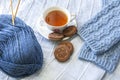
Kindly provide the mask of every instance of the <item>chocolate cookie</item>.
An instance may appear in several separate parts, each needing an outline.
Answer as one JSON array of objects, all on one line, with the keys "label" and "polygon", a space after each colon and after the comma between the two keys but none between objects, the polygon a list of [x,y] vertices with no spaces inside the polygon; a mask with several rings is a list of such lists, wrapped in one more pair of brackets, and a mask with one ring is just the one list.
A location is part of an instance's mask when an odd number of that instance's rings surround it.
[{"label": "chocolate cookie", "polygon": [[67,27],[67,28],[63,30],[63,35],[66,37],[70,37],[74,35],[77,31],[77,28],[74,26],[71,26]]},{"label": "chocolate cookie", "polygon": [[54,33],[50,33],[48,37],[49,37],[50,40],[55,40],[56,41],[60,40],[64,38],[64,35],[60,33],[58,33],[52,32]]},{"label": "chocolate cookie", "polygon": [[64,41],[58,44],[61,45],[66,45],[69,49],[71,54],[72,54],[74,49],[72,43],[68,41]]},{"label": "chocolate cookie", "polygon": [[54,53],[55,57],[58,61],[63,62],[67,61],[70,57],[70,52],[69,48],[65,45],[58,45],[55,50]]}]

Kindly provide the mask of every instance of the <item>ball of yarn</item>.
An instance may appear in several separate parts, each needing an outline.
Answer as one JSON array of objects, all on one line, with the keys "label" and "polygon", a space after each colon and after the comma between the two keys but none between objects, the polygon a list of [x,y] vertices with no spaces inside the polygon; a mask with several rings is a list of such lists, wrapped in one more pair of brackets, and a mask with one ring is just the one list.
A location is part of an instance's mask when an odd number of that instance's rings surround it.
[{"label": "ball of yarn", "polygon": [[43,60],[43,56],[40,44],[38,42],[34,34],[33,30],[20,19],[16,17],[15,20],[15,26],[12,26],[12,19],[11,15],[0,15],[0,69],[6,73],[7,74],[13,77],[25,77],[30,75],[34,73],[39,70],[42,66]]}]

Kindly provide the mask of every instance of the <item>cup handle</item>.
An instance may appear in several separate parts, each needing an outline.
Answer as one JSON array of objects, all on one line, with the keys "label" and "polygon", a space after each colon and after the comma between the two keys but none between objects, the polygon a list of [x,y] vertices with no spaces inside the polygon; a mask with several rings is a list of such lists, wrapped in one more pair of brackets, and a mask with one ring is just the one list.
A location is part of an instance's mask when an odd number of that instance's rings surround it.
[{"label": "cup handle", "polygon": [[70,22],[73,22],[71,21],[75,20],[76,16],[75,14],[71,14],[71,18]]}]

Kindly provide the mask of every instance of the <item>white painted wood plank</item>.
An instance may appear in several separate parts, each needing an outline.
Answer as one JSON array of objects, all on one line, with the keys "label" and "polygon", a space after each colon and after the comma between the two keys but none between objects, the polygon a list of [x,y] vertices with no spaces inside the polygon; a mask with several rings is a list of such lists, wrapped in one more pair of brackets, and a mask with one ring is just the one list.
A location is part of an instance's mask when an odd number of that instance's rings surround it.
[{"label": "white painted wood plank", "polygon": [[[79,54],[78,52],[80,47],[81,47],[82,43],[79,37],[76,37],[75,39],[71,41],[74,44],[75,48],[76,46],[75,51],[70,60],[66,63],[60,63],[54,59],[54,56],[52,51],[46,50],[42,51],[45,53],[44,56],[44,65],[42,70],[41,70],[37,73],[33,75],[26,78],[20,79],[23,80],[75,80],[81,78],[81,80],[85,79],[86,75],[88,75],[91,68],[94,70],[92,67],[95,67],[90,65],[89,67],[89,63],[85,61],[78,60],[78,56]],[[94,0],[81,0],[82,2],[81,4],[80,0],[33,0],[25,0],[20,6],[20,8],[17,16],[21,18],[29,25],[35,30],[37,29],[34,27],[39,25],[36,25],[36,21],[45,9],[51,6],[53,6],[55,5],[63,7],[68,8],[69,11],[75,13],[79,16],[77,19],[81,23],[83,24],[84,23],[91,17],[89,13],[91,9],[91,2]],[[50,46],[54,48],[55,43],[49,41],[45,44],[53,44],[53,46]],[[40,43],[41,39],[37,31],[36,33],[39,41]],[[48,48],[48,46],[43,43],[44,44],[41,44],[43,48]],[[5,77],[4,80],[10,80],[14,80],[14,79],[10,77],[11,78],[7,79],[7,77]],[[96,2],[100,0],[96,0],[95,9],[99,4]],[[99,79],[101,78],[93,77],[95,79]],[[9,11],[4,11],[4,13],[7,13]],[[43,40],[47,41],[47,40],[43,38]],[[4,3],[7,5],[9,3]],[[99,9],[98,7],[96,10]],[[80,46],[78,46],[79,43]],[[7,2],[7,0],[5,1]],[[93,13],[92,15],[94,15]],[[57,69],[56,67],[57,65]],[[97,70],[96,68],[95,70]],[[94,14],[94,11],[93,12]],[[79,47],[76,47],[77,46]],[[83,74],[84,73],[86,74]]]},{"label": "white painted wood plank", "polygon": [[[23,20],[23,21],[27,22],[27,20],[29,13],[31,9],[34,5],[34,0],[24,0],[24,2],[20,4],[17,16]],[[23,0],[21,0],[21,1],[22,1]]]},{"label": "white painted wood plank", "polygon": [[[40,71],[40,75],[38,76],[34,75],[33,74],[32,78],[34,78],[34,80],[39,80],[39,77],[40,76],[42,76],[40,79],[43,80],[47,78],[45,76],[47,75],[43,73],[46,71],[47,73],[46,66],[50,63],[49,60],[50,62],[49,57],[52,58],[50,57],[51,55],[51,51],[49,49],[48,51],[46,50],[45,49],[43,50],[44,56],[44,63],[43,68],[41,73]],[[41,10],[42,11],[46,10],[44,9],[46,8],[57,4],[56,3],[57,0],[51,0],[53,1],[47,0],[44,2],[44,4]],[[55,46],[54,45],[55,44],[43,38],[44,41],[48,41],[45,43],[41,43],[42,48],[46,48],[47,50],[47,46],[48,47],[50,48]],[[49,46],[45,45],[45,44],[49,44],[53,45],[53,46]],[[27,80],[26,79],[30,80],[31,80],[31,77],[28,78],[24,79]],[[41,11],[41,13],[42,13],[42,12]],[[51,69],[52,69],[52,68],[51,67]],[[48,70],[48,72],[49,72],[49,71]],[[39,73],[38,72],[38,74],[39,74]],[[49,77],[48,76],[48,78],[49,78]]]},{"label": "white painted wood plank", "polygon": [[58,0],[57,5],[58,6],[66,8],[68,7],[69,3],[70,0]]},{"label": "white painted wood plank", "polygon": [[[51,0],[46,0],[43,6],[40,11],[41,11],[41,13],[39,17],[38,18],[40,18],[40,17],[42,14],[42,13],[45,9],[46,8],[50,7],[51,6],[56,5],[57,1],[58,0],[53,0],[49,1]],[[52,57],[50,57],[51,55],[52,48],[50,52],[48,48],[48,51],[46,50],[42,51],[45,53],[44,56],[44,57],[46,61],[51,61],[48,59]],[[47,49],[48,47],[53,48],[55,44],[54,43],[54,42],[47,40],[44,38],[43,37],[44,41],[47,41],[46,44],[51,44],[53,46],[48,46],[43,43],[40,44],[44,47],[42,48],[46,48]],[[37,24],[36,26],[38,26]],[[48,55],[48,53],[49,53],[49,54]]]},{"label": "white painted wood plank", "polygon": [[[42,75],[41,79],[50,80],[50,79],[53,80],[57,77],[54,76],[56,76],[60,73],[58,72],[61,72],[61,69],[65,67],[67,64],[64,64],[64,65],[55,60],[54,58],[53,51],[52,53],[52,57],[51,55],[52,59],[51,57],[52,61],[50,62],[49,62],[48,66],[45,67],[45,73],[44,71],[41,75],[40,73],[41,77]],[[59,4],[58,2],[57,4]],[[64,6],[66,6],[65,4]],[[59,2],[60,2],[60,1],[59,0]],[[57,67],[57,68],[56,69],[56,67]],[[43,68],[43,70],[44,70],[44,69]],[[46,74],[46,72],[47,72],[47,73]]]},{"label": "white painted wood plank", "polygon": [[71,15],[72,13],[78,15],[80,9],[81,3],[82,5],[82,0],[70,0],[68,7],[69,12],[70,10]]},{"label": "white painted wood plank", "polygon": [[103,80],[119,80],[120,78],[120,61],[116,69],[113,73],[108,73],[104,76]]},{"label": "white painted wood plank", "polygon": [[[85,6],[81,6],[80,10],[80,14],[77,15],[80,17],[77,17],[78,24],[79,27],[87,21],[97,13],[99,9],[97,9],[101,7],[97,5],[99,5],[99,2],[95,0],[86,0],[86,2],[85,0],[86,6],[90,6],[86,8],[81,8]],[[89,63],[88,64],[88,68],[87,68],[85,72],[84,70],[84,73],[77,79],[80,80],[89,80],[87,79],[92,80],[102,80],[100,79],[104,76],[105,72],[105,71],[98,67],[95,66],[97,65],[93,65]],[[96,71],[96,72],[91,72],[91,70]],[[89,1],[91,2],[91,5],[89,5]],[[88,11],[85,10],[85,13],[84,10],[84,9],[88,9],[86,10]],[[78,19],[81,18],[80,21]],[[98,6],[98,8],[95,7]],[[84,12],[84,16],[83,13],[83,11]],[[99,73],[96,73],[97,71]],[[97,78],[96,76],[97,74]]]},{"label": "white painted wood plank", "polygon": [[82,3],[79,11],[80,11],[78,15],[77,14],[77,19],[78,25],[82,25],[83,24],[90,19],[91,15],[91,6],[94,5],[90,3],[94,1],[92,0],[82,0]]},{"label": "white painted wood plank", "polygon": [[79,78],[79,79],[76,80],[102,80],[100,79],[104,76],[103,75],[104,70],[102,70],[93,64],[89,63],[88,66],[84,72]]},{"label": "white painted wood plank", "polygon": [[56,6],[58,0],[47,0],[46,3],[45,5],[44,3],[44,7],[42,11],[46,10],[48,7]]},{"label": "white painted wood plank", "polygon": [[[45,9],[45,7],[48,7],[54,5],[55,2],[54,3],[53,2],[53,0],[50,1],[44,0],[39,1],[37,0],[33,0],[32,4],[30,5],[30,9],[28,13],[27,11],[27,15],[24,17],[26,17],[24,21],[27,21],[25,22],[31,26],[31,27],[37,29],[35,27],[38,19],[39,19],[42,13]],[[28,9],[27,8],[27,6],[26,6],[24,10]],[[54,1],[57,1],[55,0],[54,0]],[[23,12],[23,11],[22,10],[22,12]],[[25,10],[25,12],[26,12],[26,11]],[[20,13],[20,15],[21,15],[21,14]],[[29,17],[29,18],[28,19],[28,17]]]},{"label": "white painted wood plank", "polygon": [[[6,1],[2,1],[4,0],[0,1],[0,14],[6,14],[6,12],[8,9],[9,5],[6,5]],[[4,5],[3,6],[3,4],[4,4]]]},{"label": "white painted wood plank", "polygon": [[[7,9],[8,11],[9,5],[6,5],[6,1],[2,1],[4,0],[0,1],[0,14],[6,14]],[[4,5],[3,6],[3,4],[4,4]]]},{"label": "white painted wood plank", "polygon": [[[78,59],[78,52],[81,46],[81,41],[80,43],[81,39],[80,41],[78,36],[76,39],[72,40],[72,42],[74,45],[75,47],[76,45],[75,50],[75,51],[70,60],[68,64],[67,68],[66,68],[57,76],[56,80],[66,80],[67,79],[72,80],[76,80],[77,78],[80,74],[81,71],[81,73],[85,70],[83,68],[87,65],[83,65],[87,62],[82,61],[84,62],[80,62]],[[67,9],[68,7],[68,10],[72,13],[78,14],[79,10],[78,12],[81,3],[76,0],[72,1],[74,0],[70,0],[70,4],[69,2]]]},{"label": "white painted wood plank", "polygon": [[62,80],[66,79],[64,80],[71,78],[71,80],[77,80],[77,77],[81,76],[79,75],[85,70],[83,69],[87,66],[85,64],[87,63],[83,61],[80,61],[78,58],[79,53],[78,53],[80,48],[81,48],[82,45],[80,41],[81,41],[79,37],[76,37],[75,39],[71,41],[73,44],[75,48],[73,49],[75,49],[73,54],[72,55],[70,59],[67,68],[66,66],[66,70],[63,70],[59,76],[58,74],[57,80]]},{"label": "white painted wood plank", "polygon": [[[66,64],[64,65],[61,64],[62,64],[53,59],[53,61],[51,62],[48,67],[46,66],[45,70],[47,70],[41,74],[40,74],[43,78],[41,78],[42,79],[46,78],[46,80],[48,79],[51,79],[51,80],[55,78],[55,75],[59,74],[60,71],[61,71],[61,69],[65,67]],[[57,64],[59,68],[57,68],[57,69],[55,68]],[[54,59],[54,55],[52,55]],[[50,77],[48,77],[48,74]],[[56,69],[55,71],[54,69]],[[44,71],[44,68],[43,71]],[[46,73],[46,72],[48,72]],[[65,5],[66,6],[66,5]],[[52,71],[51,70],[52,70]],[[54,70],[54,71],[53,70]],[[51,75],[52,74],[52,75]],[[47,76],[47,77],[46,76]],[[37,78],[36,79],[37,79]]]}]

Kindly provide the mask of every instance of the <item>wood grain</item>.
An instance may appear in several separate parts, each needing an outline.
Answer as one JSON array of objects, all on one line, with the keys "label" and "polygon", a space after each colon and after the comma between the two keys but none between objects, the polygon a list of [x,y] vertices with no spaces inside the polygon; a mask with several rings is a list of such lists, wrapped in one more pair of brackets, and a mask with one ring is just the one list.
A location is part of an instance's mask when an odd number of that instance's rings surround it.
[{"label": "wood grain", "polygon": [[[37,21],[41,18],[43,11],[49,7],[54,6],[58,6],[66,8],[70,11],[71,14],[75,14],[78,26],[78,28],[82,26],[84,24],[90,19],[98,13],[101,9],[101,0],[21,0],[21,4],[19,8],[19,10],[17,16],[27,23],[35,32],[35,34],[38,40],[42,47],[44,56],[44,64],[42,69],[36,73],[28,77],[20,79],[16,79],[8,76],[1,71],[0,72],[0,80],[103,80],[116,80],[120,79],[120,65],[117,69],[113,74],[106,74],[105,76],[105,71],[91,63],[81,60],[78,59],[79,52],[82,45],[83,45],[83,41],[81,40],[79,36],[78,36],[70,41],[74,44],[74,49],[75,49],[73,54],[68,62],[62,63],[59,62],[55,59],[53,54],[55,46],[57,45],[57,42],[50,41],[41,36],[41,35],[37,29],[36,27],[40,25],[36,24],[40,21]],[[10,8],[9,6],[10,4],[8,0],[1,0],[0,3],[0,14],[11,14]],[[13,3],[14,7],[17,3],[17,0],[13,0]],[[49,45],[51,46],[48,46]]]}]

